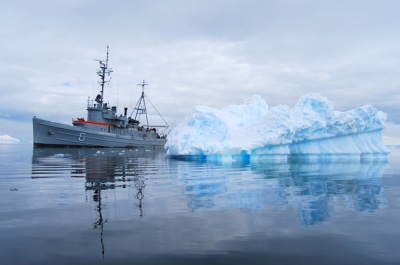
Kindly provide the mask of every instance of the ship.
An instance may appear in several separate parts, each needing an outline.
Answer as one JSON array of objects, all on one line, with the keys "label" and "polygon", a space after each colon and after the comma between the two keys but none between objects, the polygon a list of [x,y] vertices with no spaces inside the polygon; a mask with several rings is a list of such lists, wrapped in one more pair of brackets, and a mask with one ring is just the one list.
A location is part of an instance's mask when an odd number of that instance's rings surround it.
[{"label": "ship", "polygon": [[[128,108],[125,106],[123,114],[118,115],[116,106],[109,106],[104,101],[104,92],[105,84],[111,81],[108,78],[113,71],[108,65],[108,45],[107,50],[106,60],[94,60],[99,62],[100,66],[96,73],[100,78],[99,83],[101,87],[100,93],[93,99],[88,98],[87,103],[87,118],[78,118],[73,120],[71,125],[60,123],[38,118],[35,115],[32,120],[33,126],[33,141],[34,147],[103,147],[140,148],[138,147],[152,148],[163,147],[166,142],[166,137],[169,131],[169,125],[153,105],[154,108],[164,121],[166,125],[149,125],[145,97],[152,104],[145,94],[145,86],[148,85],[144,80],[140,85],[143,89],[140,97],[130,116],[127,115]],[[140,120],[145,116],[145,124],[141,125]]]}]

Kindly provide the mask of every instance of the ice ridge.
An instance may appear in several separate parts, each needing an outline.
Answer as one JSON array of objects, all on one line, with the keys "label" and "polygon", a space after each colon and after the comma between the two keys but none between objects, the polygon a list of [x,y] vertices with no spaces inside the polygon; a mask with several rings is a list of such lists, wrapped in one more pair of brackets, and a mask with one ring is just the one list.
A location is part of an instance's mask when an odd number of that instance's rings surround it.
[{"label": "ice ridge", "polygon": [[173,129],[168,136],[165,147],[168,155],[230,155],[301,154],[361,154],[390,153],[382,141],[381,130],[385,128],[386,113],[379,111],[372,106],[368,105],[344,112],[335,111],[332,103],[326,98],[318,94],[309,94],[301,97],[292,109],[285,105],[279,105],[270,109],[264,99],[256,94],[245,100],[239,105],[231,105],[220,110],[205,106],[196,106],[185,120]]}]

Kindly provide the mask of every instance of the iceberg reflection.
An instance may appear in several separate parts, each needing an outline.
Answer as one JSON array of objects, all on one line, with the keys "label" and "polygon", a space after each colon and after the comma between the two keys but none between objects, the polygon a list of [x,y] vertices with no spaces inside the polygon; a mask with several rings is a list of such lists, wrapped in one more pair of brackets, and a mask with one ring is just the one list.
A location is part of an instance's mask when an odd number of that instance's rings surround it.
[{"label": "iceberg reflection", "polygon": [[[177,157],[180,159],[165,159],[165,153],[149,152],[145,150],[135,151],[116,149],[99,150],[91,149],[34,149],[32,165],[32,178],[54,178],[66,176],[85,179],[85,190],[90,194],[92,202],[100,206],[95,209],[99,216],[100,223],[94,223],[95,228],[102,224],[100,193],[105,190],[112,190],[118,193],[126,188],[134,199],[136,215],[142,217],[144,209],[143,198],[151,199],[153,209],[146,208],[146,212],[171,212],[182,209],[165,199],[181,203],[191,211],[214,211],[224,209],[237,209],[257,213],[268,208],[283,210],[294,210],[300,223],[307,227],[321,224],[330,220],[341,211],[372,212],[387,207],[387,200],[381,180],[387,163],[387,157],[374,156],[364,157],[347,155],[301,156],[292,156],[285,158],[270,155],[259,160],[243,160],[229,161],[217,160],[211,161],[201,156]],[[128,207],[132,207],[129,203],[119,215],[130,215]],[[145,197],[145,188],[152,194],[152,198]],[[157,160],[158,154],[162,158]]]},{"label": "iceberg reflection", "polygon": [[188,161],[170,160],[170,168],[177,168],[177,175],[180,185],[184,185],[184,192],[190,199],[189,206],[193,211],[214,210],[221,208],[229,208],[248,209],[257,212],[267,207],[282,209],[293,208],[300,222],[307,227],[323,223],[332,219],[336,212],[347,210],[366,212],[373,212],[379,209],[387,207],[387,200],[382,184],[382,177],[388,158],[371,157],[360,160],[360,156],[350,157],[329,156],[319,157],[291,157],[286,162],[280,159],[264,161],[235,161],[229,164],[225,163],[211,162],[203,160],[193,161],[193,157]]}]

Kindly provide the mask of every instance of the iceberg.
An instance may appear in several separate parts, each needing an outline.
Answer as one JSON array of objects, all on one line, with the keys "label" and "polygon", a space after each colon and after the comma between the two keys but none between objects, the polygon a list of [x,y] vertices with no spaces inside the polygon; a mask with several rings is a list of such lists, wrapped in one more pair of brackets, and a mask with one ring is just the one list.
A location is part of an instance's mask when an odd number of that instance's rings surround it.
[{"label": "iceberg", "polygon": [[264,99],[257,95],[244,100],[240,105],[231,105],[220,110],[206,106],[196,106],[185,120],[177,126],[169,133],[165,147],[169,156],[193,156],[222,157],[235,159],[239,157],[256,157],[272,155],[345,155],[386,154],[391,153],[382,141],[381,129],[385,129],[386,113],[379,111],[369,104],[345,112],[335,111],[332,103],[326,98],[318,94],[309,94],[301,97],[292,109],[285,105],[269,108]]},{"label": "iceberg", "polygon": [[0,144],[16,144],[20,143],[20,140],[16,138],[14,138],[8,135],[0,135]]}]

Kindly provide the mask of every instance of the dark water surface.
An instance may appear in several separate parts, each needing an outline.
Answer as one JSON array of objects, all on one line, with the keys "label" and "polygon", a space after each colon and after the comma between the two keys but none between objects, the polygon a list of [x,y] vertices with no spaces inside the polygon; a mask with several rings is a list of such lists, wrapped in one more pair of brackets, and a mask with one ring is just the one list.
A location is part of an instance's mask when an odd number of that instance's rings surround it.
[{"label": "dark water surface", "polygon": [[394,149],[387,159],[372,158],[360,160],[344,159],[294,159],[287,161],[258,162],[250,163],[245,161],[221,164],[201,161],[183,161],[167,158],[163,151],[116,149],[35,149],[29,144],[0,145],[0,264],[400,264],[400,149]]}]

